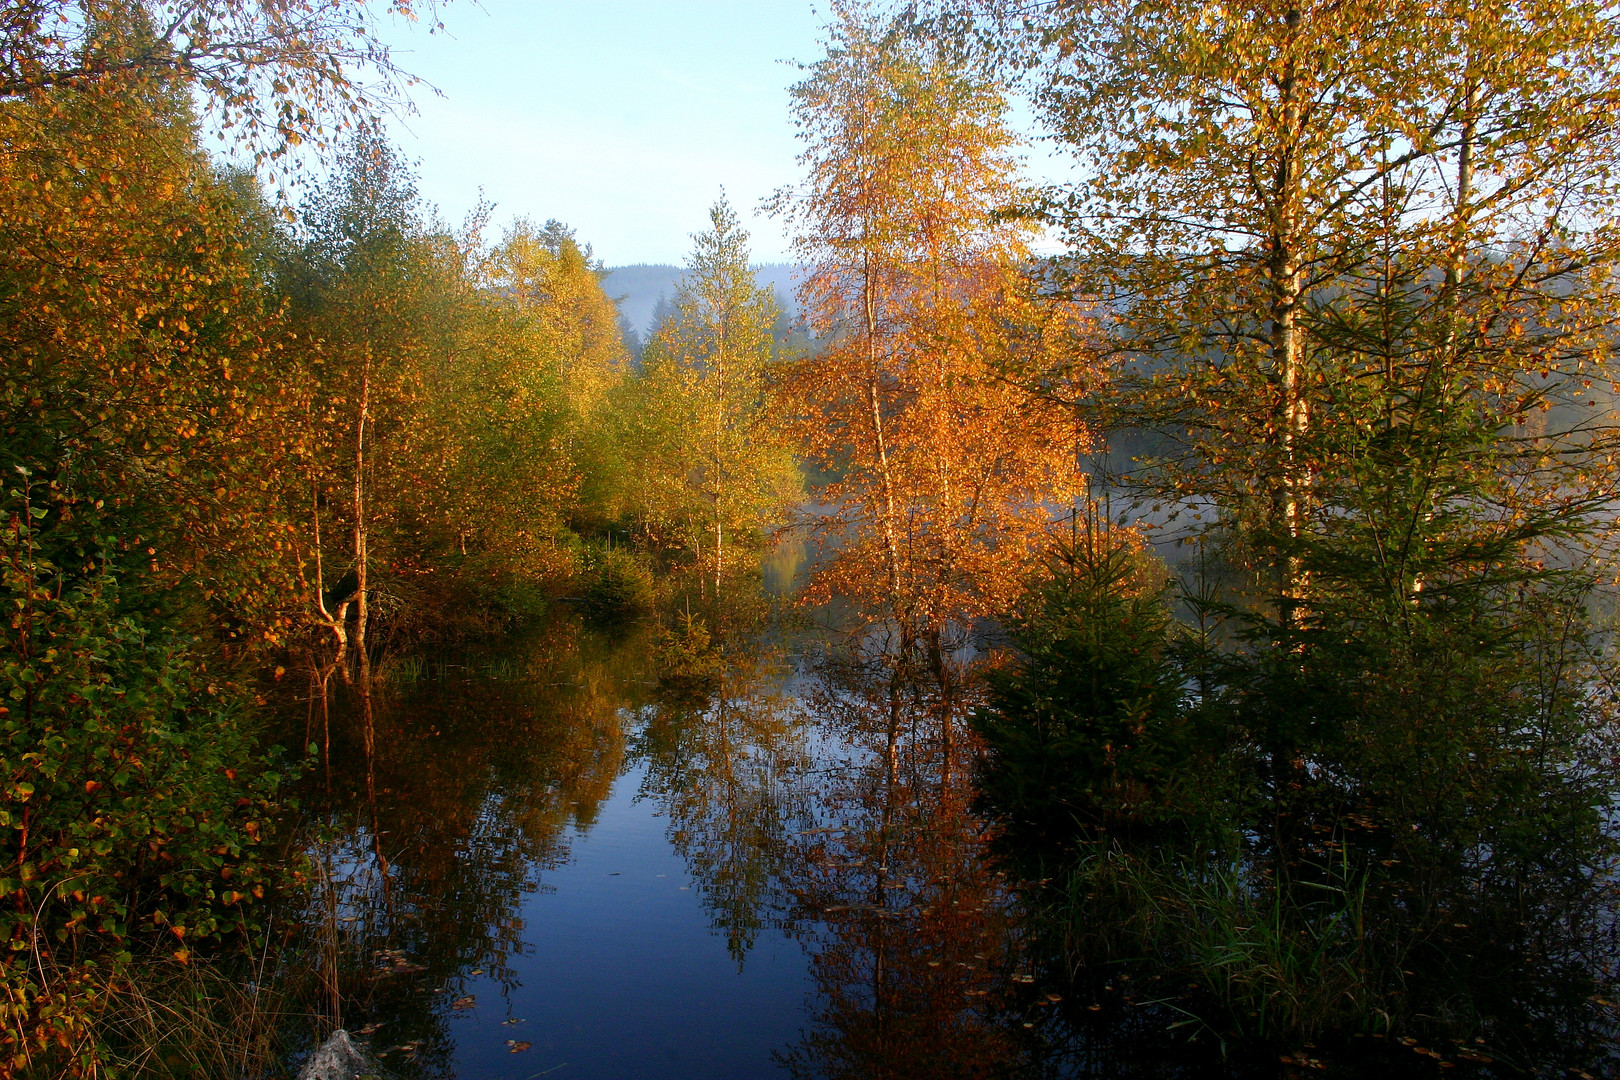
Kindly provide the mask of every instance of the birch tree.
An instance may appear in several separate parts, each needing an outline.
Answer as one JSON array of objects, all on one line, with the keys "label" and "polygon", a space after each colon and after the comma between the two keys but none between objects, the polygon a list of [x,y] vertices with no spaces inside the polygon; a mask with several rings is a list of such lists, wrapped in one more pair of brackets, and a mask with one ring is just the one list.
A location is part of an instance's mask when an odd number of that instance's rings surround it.
[{"label": "birch tree", "polygon": [[1020,352],[1044,353],[1073,329],[1035,299],[1025,275],[1027,230],[997,214],[1018,203],[1016,148],[1001,87],[965,53],[904,19],[888,22],[859,4],[836,5],[826,55],[792,91],[807,178],[800,191],[784,193],[777,204],[799,230],[799,255],[811,269],[800,296],[821,349],[788,371],[782,383],[797,434],[815,458],[842,475],[825,492],[848,542],[817,588],[857,597],[898,630],[903,644],[924,636],[936,641],[947,625],[996,609],[1041,539],[1049,518],[1044,502],[1063,499],[1076,484],[1075,456],[1085,437],[1069,416],[997,377],[1001,364]]},{"label": "birch tree", "polygon": [[[340,663],[352,643],[363,672],[369,668],[367,646],[377,528],[397,523],[401,489],[419,486],[421,442],[428,441],[419,421],[428,344],[421,313],[437,275],[412,176],[386,141],[361,135],[350,143],[330,181],[315,192],[305,210],[306,239],[300,256],[285,275],[310,344],[305,354],[311,435],[313,597],[318,619],[335,633]],[[329,580],[321,530],[323,517],[346,534],[345,572]]]},{"label": "birch tree", "polygon": [[[1584,530],[1614,490],[1605,395],[1582,392],[1606,378],[1614,258],[1615,20],[1600,4],[1504,2],[1486,4],[1258,3],[1222,8],[1176,3],[1056,4],[1036,15],[1038,103],[1090,176],[1049,203],[1072,237],[1074,293],[1106,316],[1121,378],[1098,406],[1122,423],[1156,428],[1173,446],[1138,476],[1156,496],[1207,502],[1264,578],[1282,623],[1310,606],[1310,563],[1322,537],[1344,524],[1342,497],[1364,490],[1345,432],[1371,424],[1411,432],[1464,406],[1476,410],[1474,476],[1493,490],[1475,489],[1478,528],[1544,537]],[[1445,485],[1434,485],[1414,520],[1431,520]],[[1420,579],[1409,566],[1390,582],[1409,595]]]},{"label": "birch tree", "polygon": [[[1357,1009],[1414,1024],[1436,1000],[1467,1000],[1442,968],[1406,966],[1414,942],[1474,924],[1473,911],[1513,912],[1451,955],[1489,946],[1534,972],[1555,924],[1574,952],[1597,942],[1605,899],[1591,887],[1611,866],[1612,722],[1591,692],[1613,661],[1587,621],[1617,495],[1614,395],[1616,55],[1620,34],[1612,8],[1582,3],[1054,3],[1024,16],[1038,102],[1085,178],[1046,201],[1072,242],[1052,273],[1097,320],[1114,378],[1076,380],[1067,396],[1104,424],[1150,429],[1160,445],[1134,462],[1128,481],[1139,494],[1212,518],[1204,533],[1242,574],[1233,595],[1187,597],[1201,616],[1231,616],[1242,631],[1223,640],[1201,625],[1200,645],[1161,669],[1173,703],[1160,714],[1210,725],[1225,741],[1216,764],[1248,772],[1252,793],[1213,809],[1260,872],[1245,881],[1296,926],[1307,926],[1320,888],[1358,881],[1369,904],[1351,945],[1374,960],[1363,986],[1397,969],[1425,996],[1384,1004],[1356,990]],[[1107,719],[1081,692],[1055,696],[1036,679],[1029,700],[1055,717],[1092,737]],[[1056,624],[1128,646],[1117,619],[1074,611]],[[1185,848],[1166,895],[1190,887],[1204,856]],[[1172,738],[1136,721],[1134,750],[1174,751]],[[1111,677],[1096,659],[1077,663],[1094,687]],[[1216,976],[1229,992],[1251,976],[1234,968]],[[1191,763],[1164,772],[1195,780]]]},{"label": "birch tree", "polygon": [[694,247],[677,291],[672,314],[659,325],[644,354],[647,376],[664,409],[690,418],[677,483],[707,504],[708,574],[718,597],[727,563],[725,549],[727,538],[777,520],[798,484],[788,448],[766,421],[765,381],[775,353],[772,331],[779,314],[773,290],[756,284],[749,262],[748,236],[724,195],[709,210],[710,229],[693,235]]}]

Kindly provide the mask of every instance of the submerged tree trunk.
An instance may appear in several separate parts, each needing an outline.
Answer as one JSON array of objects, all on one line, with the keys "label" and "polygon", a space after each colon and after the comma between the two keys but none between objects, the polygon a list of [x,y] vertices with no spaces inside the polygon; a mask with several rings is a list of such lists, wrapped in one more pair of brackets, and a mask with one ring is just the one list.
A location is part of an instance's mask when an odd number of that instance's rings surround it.
[{"label": "submerged tree trunk", "polygon": [[329,610],[325,594],[324,573],[324,563],[320,522],[319,486],[312,478],[312,506],[313,548],[315,560],[315,575],[314,596],[318,613],[323,623],[333,634],[336,641],[336,651],[333,663],[340,666],[345,665],[348,644],[347,627],[347,616],[349,600],[345,598],[337,602],[334,610]]}]

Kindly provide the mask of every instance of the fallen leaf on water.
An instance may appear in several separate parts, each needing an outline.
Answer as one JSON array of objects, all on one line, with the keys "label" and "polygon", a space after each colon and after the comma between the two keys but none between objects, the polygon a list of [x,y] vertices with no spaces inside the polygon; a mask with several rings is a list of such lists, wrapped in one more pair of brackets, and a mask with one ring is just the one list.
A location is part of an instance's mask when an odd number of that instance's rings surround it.
[{"label": "fallen leaf on water", "polygon": [[469,973],[470,976],[478,976],[484,974],[484,969],[480,968],[472,969]]},{"label": "fallen leaf on water", "polygon": [[531,1048],[532,1043],[528,1041],[512,1040],[506,1040],[510,1053],[517,1053],[525,1051]]},{"label": "fallen leaf on water", "polygon": [[524,1018],[509,1018],[509,1019],[502,1021],[502,1025],[513,1025],[525,1022]]},{"label": "fallen leaf on water", "polygon": [[451,1005],[452,1009],[461,1010],[470,1009],[474,1007],[476,1003],[474,994],[456,998]]}]

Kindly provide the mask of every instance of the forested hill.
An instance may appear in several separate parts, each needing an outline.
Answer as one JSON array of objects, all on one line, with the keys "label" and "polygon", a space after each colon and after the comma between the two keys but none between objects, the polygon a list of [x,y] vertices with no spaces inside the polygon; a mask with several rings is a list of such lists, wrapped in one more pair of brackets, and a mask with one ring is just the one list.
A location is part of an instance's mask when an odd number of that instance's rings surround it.
[{"label": "forested hill", "polygon": [[[684,271],[682,267],[665,264],[635,264],[610,268],[602,282],[605,293],[616,301],[621,314],[638,334],[646,335],[651,327],[654,311],[661,296],[673,300],[678,281]],[[756,281],[761,285],[775,288],[783,308],[791,315],[797,315],[796,292],[800,268],[793,263],[758,264],[754,270]]]}]

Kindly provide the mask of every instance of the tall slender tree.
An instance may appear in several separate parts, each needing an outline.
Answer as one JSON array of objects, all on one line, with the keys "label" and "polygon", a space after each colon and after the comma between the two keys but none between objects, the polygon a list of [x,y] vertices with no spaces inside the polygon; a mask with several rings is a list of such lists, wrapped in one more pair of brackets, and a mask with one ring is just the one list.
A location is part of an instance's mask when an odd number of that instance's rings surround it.
[{"label": "tall slender tree", "polygon": [[[379,137],[359,135],[349,143],[330,181],[314,193],[304,213],[305,242],[299,257],[287,267],[286,280],[310,345],[304,357],[310,381],[305,387],[314,433],[309,461],[313,485],[312,560],[316,575],[313,590],[318,616],[337,636],[340,661],[351,644],[363,669],[369,665],[367,645],[378,529],[393,524],[391,495],[410,483],[414,455],[424,440],[419,421],[428,342],[422,311],[439,275],[412,176],[390,145]],[[320,528],[323,517],[347,534],[346,572],[328,581]],[[348,629],[351,604],[354,612],[352,634]]]},{"label": "tall slender tree", "polygon": [[765,379],[775,353],[772,331],[779,314],[773,290],[758,285],[749,264],[748,235],[723,194],[709,211],[710,229],[693,235],[694,247],[676,294],[672,314],[659,325],[643,356],[649,382],[661,391],[666,407],[691,415],[700,444],[679,481],[707,502],[711,581],[718,597],[726,565],[726,536],[767,523],[781,514],[784,494],[795,486],[787,448],[765,422]]},{"label": "tall slender tree", "polygon": [[[1153,711],[1172,720],[1158,737],[1137,721],[1132,751],[1175,752],[1172,734],[1181,719],[1211,720],[1253,789],[1233,803],[1234,844],[1263,871],[1244,880],[1302,926],[1322,882],[1353,866],[1371,906],[1352,943],[1401,942],[1377,962],[1391,964],[1467,910],[1497,912],[1489,942],[1527,968],[1545,963],[1548,926],[1595,936],[1603,900],[1590,889],[1612,866],[1609,722],[1588,691],[1611,663],[1589,632],[1587,610],[1620,488],[1612,345],[1616,319],[1616,67],[1620,27],[1612,7],[1583,3],[1351,3],[1055,3],[1028,14],[1039,104],[1083,164],[1083,181],[1047,201],[1074,244],[1053,269],[1096,320],[1117,375],[1102,389],[1076,381],[1072,396],[1106,424],[1151,429],[1159,445],[1132,466],[1135,489],[1210,520],[1209,534],[1244,574],[1237,596],[1188,598],[1204,613],[1235,615],[1243,631],[1145,667],[1170,693]],[[1085,686],[1050,714],[1089,736],[1101,728]],[[1054,621],[1077,640],[1097,631],[1121,647],[1118,622],[1078,610]],[[1038,677],[1019,734],[1056,701]],[[1105,657],[1087,662],[1093,687],[1110,678]],[[1415,997],[1388,1011],[1415,1023]]]},{"label": "tall slender tree", "polygon": [[1481,408],[1479,468],[1515,477],[1497,488],[1499,522],[1535,518],[1534,533],[1565,533],[1611,498],[1609,422],[1577,402],[1606,359],[1613,316],[1615,103],[1614,58],[1620,34],[1608,9],[1584,2],[1461,4],[1284,2],[1220,9],[1182,3],[1054,5],[1034,17],[1042,43],[1037,95],[1055,129],[1085,163],[1089,178],[1050,206],[1074,240],[1075,289],[1105,320],[1128,393],[1109,390],[1119,423],[1156,427],[1175,447],[1140,475],[1159,495],[1214,502],[1224,529],[1251,553],[1284,621],[1309,604],[1309,553],[1317,534],[1337,528],[1354,463],[1339,435],[1362,423],[1406,428],[1433,406]]}]

